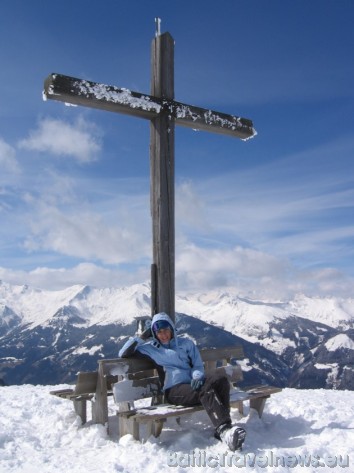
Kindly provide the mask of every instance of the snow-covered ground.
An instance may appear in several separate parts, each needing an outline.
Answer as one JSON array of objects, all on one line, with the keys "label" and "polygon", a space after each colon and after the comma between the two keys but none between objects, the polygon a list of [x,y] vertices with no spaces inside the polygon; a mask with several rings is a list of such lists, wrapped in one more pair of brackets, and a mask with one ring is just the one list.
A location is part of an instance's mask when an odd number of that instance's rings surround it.
[{"label": "snow-covered ground", "polygon": [[[247,429],[247,437],[243,451],[233,454],[226,449],[224,445],[213,438],[213,432],[205,412],[200,412],[182,420],[180,427],[171,418],[158,439],[150,438],[144,445],[127,436],[119,440],[107,436],[104,426],[88,424],[81,426],[79,418],[74,413],[71,402],[50,395],[49,390],[67,387],[65,385],[55,386],[24,386],[0,387],[0,473],[7,473],[82,473],[94,472],[107,473],[123,472],[140,473],[198,471],[202,472],[221,471],[263,471],[272,472],[295,471],[342,471],[352,472],[354,464],[354,395],[351,391],[303,390],[285,389],[268,400],[261,420],[253,410],[245,409],[245,417],[241,418],[237,410],[232,411],[233,420]],[[116,427],[111,416],[110,425],[113,432]],[[111,403],[110,409],[113,415],[114,407]]]}]

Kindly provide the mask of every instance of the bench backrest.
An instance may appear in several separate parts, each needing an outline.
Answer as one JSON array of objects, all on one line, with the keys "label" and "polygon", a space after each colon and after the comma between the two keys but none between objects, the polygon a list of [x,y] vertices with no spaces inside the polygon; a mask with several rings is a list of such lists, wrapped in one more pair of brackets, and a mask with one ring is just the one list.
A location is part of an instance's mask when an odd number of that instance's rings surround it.
[{"label": "bench backrest", "polygon": [[[130,358],[121,358],[99,361],[99,371],[101,376],[108,377],[112,377],[118,381],[113,387],[114,398],[117,403],[132,401],[149,397],[153,398],[161,394],[161,385],[154,365],[150,360],[145,358],[132,357]],[[242,380],[242,371],[240,367],[234,364],[234,360],[241,359],[244,357],[242,346],[234,347],[210,348],[200,350],[201,356],[204,362],[206,373],[216,370],[220,370],[229,378],[230,382],[236,382]]]},{"label": "bench backrest", "polygon": [[[155,364],[147,358],[131,357],[129,358],[103,359],[98,361],[99,367],[104,374],[119,375],[127,376],[131,375],[135,376],[138,372],[155,371]],[[200,350],[201,357],[206,367],[213,366],[211,365],[220,366],[230,364],[235,360],[244,359],[244,354],[242,346],[232,346],[234,347],[210,348],[205,348]]]},{"label": "bench backrest", "polygon": [[[148,379],[148,382],[154,382],[152,378],[158,379],[156,370],[153,363],[149,360],[144,358],[127,358],[107,359],[99,361],[99,373],[105,377],[108,391],[112,391],[112,387],[118,380],[127,379],[135,380],[140,379]],[[206,371],[213,370],[219,366],[224,366],[244,357],[242,346],[236,346],[234,347],[210,348],[200,350],[201,356],[204,362]],[[76,385],[74,391],[75,394],[86,394],[95,393],[97,384],[98,372],[79,372]],[[240,379],[240,374],[235,381]]]},{"label": "bench backrest", "polygon": [[97,371],[95,372],[79,372],[78,375],[76,385],[74,390],[74,394],[85,394],[94,393],[96,390],[98,374]]},{"label": "bench backrest", "polygon": [[244,358],[244,354],[242,346],[235,346],[231,347],[211,348],[206,348],[199,350],[206,370],[215,368],[219,366],[224,366],[228,364],[232,364],[235,360],[239,360]]}]

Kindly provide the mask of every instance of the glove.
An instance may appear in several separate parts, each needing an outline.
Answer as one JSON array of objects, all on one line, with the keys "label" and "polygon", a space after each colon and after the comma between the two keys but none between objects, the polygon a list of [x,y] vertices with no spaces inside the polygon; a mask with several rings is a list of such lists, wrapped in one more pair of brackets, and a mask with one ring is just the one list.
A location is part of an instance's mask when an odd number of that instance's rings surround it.
[{"label": "glove", "polygon": [[151,322],[151,321],[149,318],[147,321],[146,319],[144,326],[143,331],[140,335],[140,337],[142,340],[146,340],[151,337],[152,337]]},{"label": "glove", "polygon": [[205,381],[204,379],[198,380],[191,379],[191,388],[196,391],[198,391],[203,385]]},{"label": "glove", "polygon": [[200,371],[199,370],[195,370],[192,374],[191,387],[193,390],[197,391],[203,386],[205,382],[205,378],[204,374]]}]

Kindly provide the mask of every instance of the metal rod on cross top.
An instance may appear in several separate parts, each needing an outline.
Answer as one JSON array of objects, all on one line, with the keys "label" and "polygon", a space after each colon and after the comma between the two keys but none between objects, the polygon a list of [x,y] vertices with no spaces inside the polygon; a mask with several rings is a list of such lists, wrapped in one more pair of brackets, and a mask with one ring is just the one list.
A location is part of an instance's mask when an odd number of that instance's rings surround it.
[{"label": "metal rod on cross top", "polygon": [[150,173],[151,187],[150,192],[153,235],[153,261],[151,267],[151,315],[162,311],[168,313],[173,320],[175,319],[175,232],[174,199],[174,124],[191,128],[232,136],[244,140],[254,137],[256,133],[251,120],[181,103],[174,100],[174,40],[169,33],[160,34],[160,23],[158,23],[156,35],[152,42],[151,51],[151,95],[144,94],[117,87],[57,74],[50,74],[44,81],[44,98],[113,112],[126,114],[150,120]]}]

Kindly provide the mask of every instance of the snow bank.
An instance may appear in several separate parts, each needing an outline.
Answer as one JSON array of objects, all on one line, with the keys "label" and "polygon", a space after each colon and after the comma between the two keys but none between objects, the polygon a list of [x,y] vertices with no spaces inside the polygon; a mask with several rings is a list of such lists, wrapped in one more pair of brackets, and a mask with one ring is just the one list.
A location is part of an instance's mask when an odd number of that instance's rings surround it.
[{"label": "snow bank", "polygon": [[[119,440],[107,436],[104,426],[88,424],[81,427],[80,421],[73,411],[71,402],[48,395],[53,386],[27,386],[0,387],[0,472],[32,473],[36,471],[42,473],[86,473],[90,472],[111,473],[119,472],[140,473],[199,471],[203,472],[218,471],[324,471],[352,471],[354,460],[354,397],[352,392],[319,390],[310,391],[287,389],[268,400],[263,416],[260,420],[255,411],[246,409],[243,419],[236,410],[232,411],[233,420],[246,428],[248,434],[243,451],[233,455],[219,442],[213,438],[213,430],[204,411],[194,414],[189,418],[183,418],[179,427],[173,419],[169,420],[159,439],[150,438],[144,445],[134,440],[128,435]],[[116,427],[114,418],[110,416],[110,427],[114,434]],[[115,407],[111,404],[110,409],[112,415]],[[63,384],[54,389],[67,387]],[[309,466],[300,466],[301,461]]]}]

